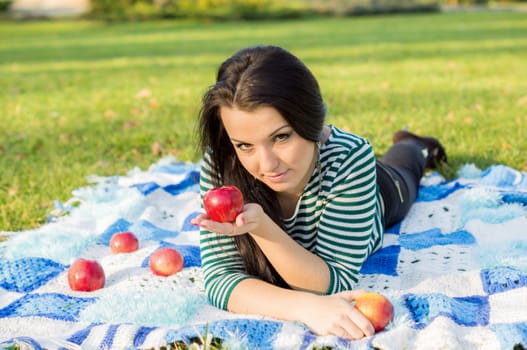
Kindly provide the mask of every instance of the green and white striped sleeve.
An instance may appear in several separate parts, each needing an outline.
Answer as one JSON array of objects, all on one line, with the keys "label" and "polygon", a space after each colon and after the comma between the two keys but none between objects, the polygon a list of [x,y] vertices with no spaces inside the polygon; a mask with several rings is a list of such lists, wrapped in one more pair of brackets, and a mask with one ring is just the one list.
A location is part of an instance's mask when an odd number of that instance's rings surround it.
[{"label": "green and white striped sleeve", "polygon": [[[219,235],[213,232],[201,229],[200,232],[200,241],[202,268],[204,276],[204,285],[210,302],[215,306],[222,309],[227,309],[228,302],[232,291],[238,283],[247,278],[254,278],[245,273],[242,259],[235,245],[233,238],[225,235]],[[206,154],[202,163],[200,177],[200,187],[201,199],[208,189],[213,189],[210,159]]]}]

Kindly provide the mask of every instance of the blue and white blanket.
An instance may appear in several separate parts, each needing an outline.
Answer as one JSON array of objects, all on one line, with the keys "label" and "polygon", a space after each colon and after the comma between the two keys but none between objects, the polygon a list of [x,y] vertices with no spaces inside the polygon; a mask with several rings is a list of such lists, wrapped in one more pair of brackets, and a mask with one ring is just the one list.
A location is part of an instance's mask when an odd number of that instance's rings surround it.
[{"label": "blue and white blanket", "polygon": [[[359,287],[384,293],[395,305],[395,319],[388,329],[369,338],[353,342],[333,337],[317,337],[301,324],[276,320],[253,315],[238,315],[216,309],[207,303],[201,274],[197,228],[188,222],[200,211],[198,188],[198,164],[182,163],[166,157],[145,171],[135,169],[125,176],[88,178],[94,184],[73,191],[72,199],[65,203],[57,203],[48,223],[37,229],[20,232],[1,232],[10,237],[0,245],[0,348],[15,345],[25,349],[148,349],[171,345],[184,349],[186,344],[215,341],[228,349],[312,349],[327,346],[338,349],[511,349],[518,344],[527,345],[527,174],[500,164],[482,171],[473,165],[462,166],[455,181],[447,181],[435,172],[423,179],[418,199],[405,219],[385,235],[384,247],[367,261],[362,270]],[[67,285],[67,268],[78,257],[97,259],[107,275],[105,288],[92,292],[73,292]],[[148,256],[160,246],[173,246],[184,255],[185,269],[172,277],[159,277],[152,274],[147,266]],[[121,231],[133,231],[140,240],[139,251],[127,254],[112,254],[108,246],[111,235]]]}]

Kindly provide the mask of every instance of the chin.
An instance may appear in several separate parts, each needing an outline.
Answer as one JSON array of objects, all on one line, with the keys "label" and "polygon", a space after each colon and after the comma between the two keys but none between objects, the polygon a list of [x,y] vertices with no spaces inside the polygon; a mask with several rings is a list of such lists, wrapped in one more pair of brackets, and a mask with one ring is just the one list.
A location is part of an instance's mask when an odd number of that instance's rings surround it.
[{"label": "chin", "polygon": [[284,183],[279,183],[267,181],[262,181],[265,185],[271,189],[276,192],[280,192],[284,191],[285,187],[286,187]]},{"label": "chin", "polygon": [[268,185],[273,191],[281,193],[296,193],[293,186],[290,185],[292,184],[285,183],[281,183],[277,184],[276,183],[272,184],[268,184]]}]

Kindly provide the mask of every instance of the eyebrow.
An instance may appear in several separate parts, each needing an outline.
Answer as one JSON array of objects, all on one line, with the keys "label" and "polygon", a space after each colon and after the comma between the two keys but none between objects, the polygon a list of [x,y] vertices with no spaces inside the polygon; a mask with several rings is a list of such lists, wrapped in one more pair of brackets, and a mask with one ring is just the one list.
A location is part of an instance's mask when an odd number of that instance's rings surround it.
[{"label": "eyebrow", "polygon": [[[270,138],[274,136],[279,133],[280,133],[281,130],[285,128],[290,127],[290,125],[288,124],[286,124],[282,126],[273,131],[269,136]],[[245,141],[239,140],[233,138],[229,138],[234,142],[245,143]]]}]

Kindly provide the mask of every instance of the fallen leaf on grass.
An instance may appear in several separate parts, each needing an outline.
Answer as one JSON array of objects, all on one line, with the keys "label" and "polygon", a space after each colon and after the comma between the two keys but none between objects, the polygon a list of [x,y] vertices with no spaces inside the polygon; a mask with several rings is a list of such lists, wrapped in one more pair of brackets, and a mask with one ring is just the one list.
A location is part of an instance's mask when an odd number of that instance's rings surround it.
[{"label": "fallen leaf on grass", "polygon": [[481,104],[477,103],[475,104],[471,107],[475,110],[479,111],[479,112],[483,111],[483,106]]},{"label": "fallen leaf on grass", "polygon": [[47,201],[43,201],[39,203],[39,208],[48,208],[52,206],[53,204],[53,202]]},{"label": "fallen leaf on grass", "polygon": [[137,161],[141,160],[142,156],[140,152],[136,149],[135,148],[131,150],[131,152],[134,156]]},{"label": "fallen leaf on grass", "polygon": [[517,104],[521,106],[523,106],[527,105],[527,95],[524,96],[517,101]]},{"label": "fallen leaf on grass", "polygon": [[152,144],[151,149],[153,155],[156,156],[160,156],[162,154],[163,150],[162,144],[160,142],[156,142]]},{"label": "fallen leaf on grass", "polygon": [[127,120],[129,121],[124,121],[121,128],[124,130],[129,130],[137,127],[141,124],[140,123],[134,120]]},{"label": "fallen leaf on grass", "polygon": [[97,167],[100,168],[104,168],[109,166],[110,164],[111,163],[105,160],[98,160],[96,164]]},{"label": "fallen leaf on grass", "polygon": [[144,88],[138,92],[135,96],[138,99],[142,99],[148,97],[150,97],[152,94],[151,90],[148,88]]},{"label": "fallen leaf on grass", "polygon": [[104,112],[104,117],[107,119],[114,119],[116,116],[117,115],[113,110],[109,109]]}]

